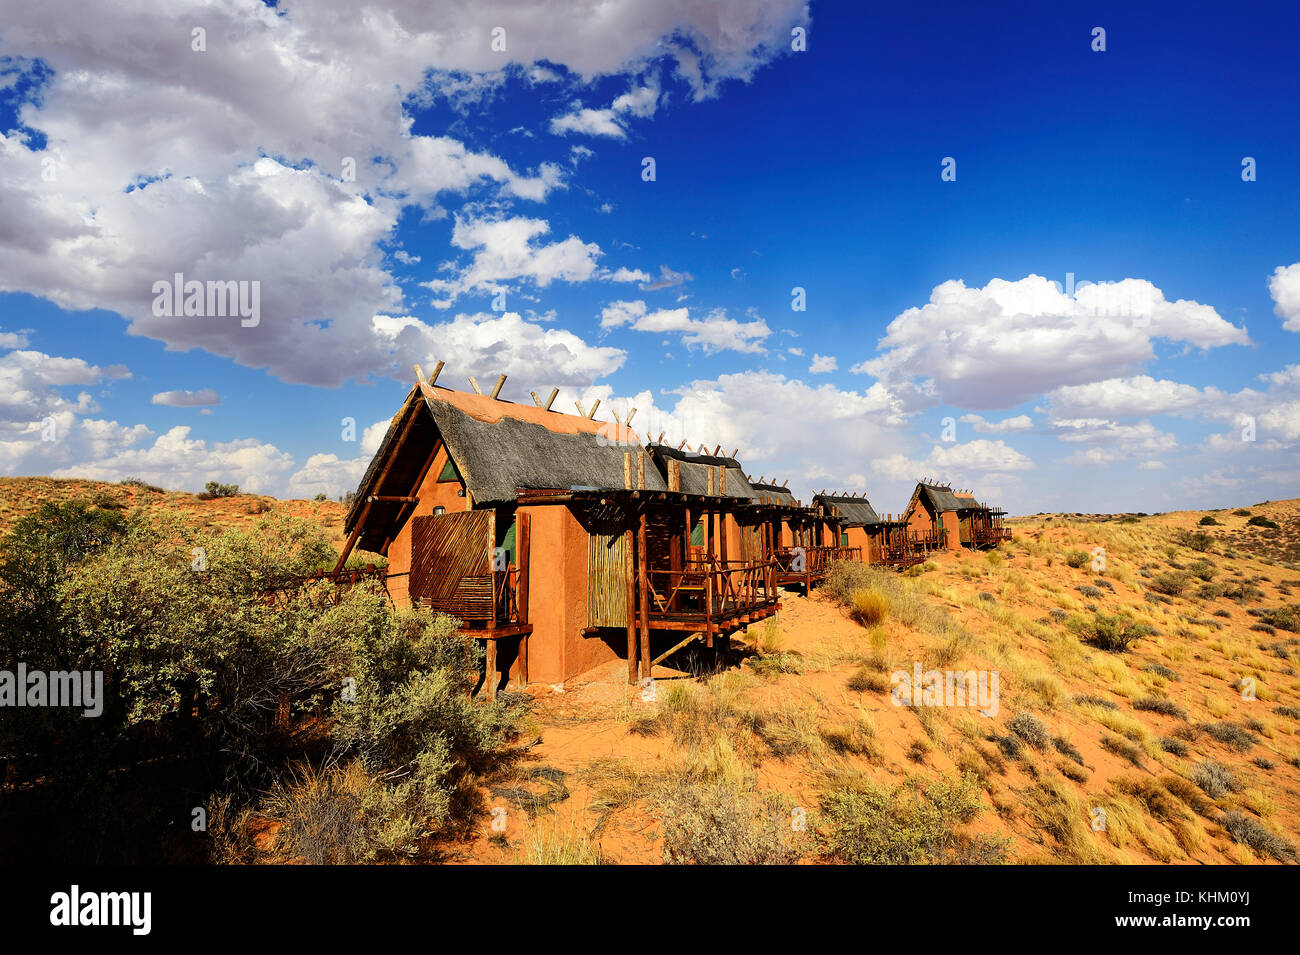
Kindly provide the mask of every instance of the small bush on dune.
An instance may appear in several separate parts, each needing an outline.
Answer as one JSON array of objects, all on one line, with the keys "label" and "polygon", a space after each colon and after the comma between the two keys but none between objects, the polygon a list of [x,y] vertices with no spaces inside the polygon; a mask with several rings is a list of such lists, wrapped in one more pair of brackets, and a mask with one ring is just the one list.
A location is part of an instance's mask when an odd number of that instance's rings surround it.
[{"label": "small bush on dune", "polygon": [[1179,531],[1175,537],[1180,545],[1196,551],[1203,552],[1209,551],[1215,545],[1215,537],[1203,531]]},{"label": "small bush on dune", "polygon": [[800,857],[788,812],[775,797],[761,798],[751,790],[724,780],[702,781],[688,777],[680,779],[666,795],[663,817],[663,859],[670,864],[731,865],[788,864]]},{"label": "small bush on dune", "polygon": [[1211,515],[1205,515],[1197,522],[1202,526],[1218,526],[1220,522],[1219,522]]},{"label": "small bush on dune", "polygon": [[1149,585],[1155,592],[1169,596],[1180,596],[1187,587],[1187,576],[1182,573],[1167,571],[1156,575]]},{"label": "small bush on dune", "polygon": [[1069,567],[1077,569],[1082,567],[1089,561],[1089,556],[1086,551],[1075,549],[1067,552],[1064,559]]},{"label": "small bush on dune", "polygon": [[208,500],[220,498],[237,496],[240,492],[239,485],[235,484],[224,484],[214,481],[208,481],[205,486],[205,490],[196,495],[197,499]]},{"label": "small bush on dune", "polygon": [[1210,797],[1217,800],[1231,792],[1239,790],[1241,786],[1230,769],[1214,761],[1205,761],[1194,767],[1189,776],[1190,780]]},{"label": "small bush on dune", "polygon": [[1134,709],[1172,716],[1181,720],[1189,719],[1187,712],[1180,706],[1171,700],[1154,697],[1143,697],[1133,702]]},{"label": "small bush on dune", "polygon": [[1046,749],[1050,742],[1051,736],[1046,726],[1035,716],[1026,712],[1021,712],[1011,719],[1008,724],[1008,729],[1018,737],[1034,748],[1040,750]]},{"label": "small bush on dune", "polygon": [[1254,735],[1247,729],[1230,721],[1203,724],[1200,728],[1214,739],[1240,752],[1246,752],[1254,746],[1257,741]]},{"label": "small bush on dune", "polygon": [[1184,757],[1188,755],[1188,748],[1184,742],[1172,737],[1160,737],[1158,743],[1164,751],[1180,757]]},{"label": "small bush on dune", "polygon": [[1067,621],[1067,626],[1081,640],[1092,643],[1101,649],[1111,652],[1119,653],[1126,652],[1137,639],[1153,635],[1154,631],[1147,625],[1135,622],[1126,616],[1115,614],[1106,614],[1097,612],[1091,618],[1075,617]]},{"label": "small bush on dune", "polygon": [[1261,515],[1251,517],[1247,522],[1247,525],[1261,527],[1269,529],[1278,529],[1279,525],[1274,521]]},{"label": "small bush on dune", "polygon": [[848,681],[848,688],[856,692],[887,692],[890,688],[890,680],[886,675],[864,666],[860,668],[851,675]]},{"label": "small bush on dune", "polygon": [[877,590],[866,588],[860,588],[851,593],[850,604],[850,615],[858,622],[864,626],[871,626],[881,623],[888,615],[890,607],[889,597]]},{"label": "small bush on dune", "polygon": [[1236,842],[1247,845],[1259,855],[1265,857],[1270,857],[1282,862],[1295,862],[1299,859],[1296,846],[1284,838],[1270,831],[1253,818],[1239,811],[1235,810],[1224,814],[1219,823]]},{"label": "small bush on dune", "polygon": [[822,794],[822,807],[827,823],[823,849],[829,857],[851,864],[988,864],[1005,862],[1007,843],[984,836],[966,836],[956,828],[975,819],[982,810],[977,782],[972,774],[958,780],[943,778],[926,783],[912,778],[889,790],[861,777],[842,780]]}]

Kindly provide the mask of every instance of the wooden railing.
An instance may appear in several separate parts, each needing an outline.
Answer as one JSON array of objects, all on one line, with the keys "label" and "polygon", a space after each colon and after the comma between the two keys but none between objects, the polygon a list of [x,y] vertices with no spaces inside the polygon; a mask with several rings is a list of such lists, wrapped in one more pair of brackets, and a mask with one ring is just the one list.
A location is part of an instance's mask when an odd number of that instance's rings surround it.
[{"label": "wooden railing", "polygon": [[496,612],[495,622],[499,624],[515,624],[520,622],[520,614],[518,602],[518,593],[521,570],[517,567],[512,566],[505,571],[494,571],[492,575],[493,581],[493,602]]},{"label": "wooden railing", "polygon": [[676,570],[651,570],[647,573],[650,605],[650,619],[681,618],[693,617],[718,623],[776,604],[776,562],[772,560],[751,562],[715,560],[688,560],[683,568]]},{"label": "wooden railing", "polygon": [[862,558],[862,547],[837,547],[830,548],[830,561],[854,561],[861,562]]}]

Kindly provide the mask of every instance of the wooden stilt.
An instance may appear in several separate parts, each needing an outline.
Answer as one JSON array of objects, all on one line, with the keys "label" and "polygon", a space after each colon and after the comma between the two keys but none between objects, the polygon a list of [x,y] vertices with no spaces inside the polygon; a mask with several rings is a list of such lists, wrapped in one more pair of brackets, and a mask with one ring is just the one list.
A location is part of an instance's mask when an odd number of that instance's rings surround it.
[{"label": "wooden stilt", "polygon": [[651,678],[652,674],[649,633],[649,623],[650,605],[647,560],[647,516],[643,508],[640,515],[637,550],[639,569],[641,615],[640,620],[640,655],[643,669],[642,678]]},{"label": "wooden stilt", "polygon": [[634,566],[634,536],[629,520],[629,527],[625,534],[626,566],[626,601],[628,684],[636,684],[638,672],[638,653]]}]

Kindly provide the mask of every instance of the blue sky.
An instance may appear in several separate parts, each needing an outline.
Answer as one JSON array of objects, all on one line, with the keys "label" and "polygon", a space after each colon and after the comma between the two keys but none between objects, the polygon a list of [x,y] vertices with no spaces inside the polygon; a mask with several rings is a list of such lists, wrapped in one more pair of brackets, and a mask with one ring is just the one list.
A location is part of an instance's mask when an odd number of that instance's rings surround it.
[{"label": "blue sky", "polygon": [[[1300,209],[1295,10],[1276,4],[924,4],[901,10],[815,2],[509,3],[355,4],[154,3],[78,12],[60,2],[6,11],[0,33],[0,387],[0,473],[142,478],[191,490],[214,478],[285,496],[351,490],[412,377],[411,364],[446,360],[445,384],[508,373],[509,398],[561,386],[560,407],[639,408],[635,424],[653,436],[740,449],[745,465],[807,494],[822,487],[865,491],[879,510],[900,510],[915,477],[945,478],[1020,512],[1225,506],[1295,495],[1300,421]],[[260,282],[262,308],[255,328],[228,316],[157,316],[152,285],[179,272],[188,279]],[[940,178],[944,157],[955,159],[956,181]],[[643,158],[655,159],[655,181],[642,180]],[[806,50],[791,49],[795,28],[806,30]]]}]

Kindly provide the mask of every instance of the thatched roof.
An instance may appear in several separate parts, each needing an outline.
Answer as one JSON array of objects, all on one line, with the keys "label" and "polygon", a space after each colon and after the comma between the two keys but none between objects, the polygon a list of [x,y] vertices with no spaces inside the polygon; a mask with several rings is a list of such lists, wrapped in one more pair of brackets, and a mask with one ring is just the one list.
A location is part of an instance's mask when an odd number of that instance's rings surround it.
[{"label": "thatched roof", "polygon": [[814,496],[813,503],[824,506],[828,514],[838,512],[838,520],[841,526],[871,526],[884,523],[865,497],[856,497],[818,494]]},{"label": "thatched roof", "polygon": [[[635,432],[618,433],[612,425],[479,396],[432,387],[427,396],[415,387],[392,422],[360,485],[344,525],[349,534],[358,521],[368,496],[405,496],[415,493],[415,481],[442,439],[475,505],[514,502],[520,490],[623,490],[625,453],[642,449]],[[391,535],[406,506],[395,502],[373,502],[358,546],[377,551]],[[656,467],[646,467],[646,489],[667,490]],[[410,424],[404,442],[400,437]]]},{"label": "thatched roof", "polygon": [[764,498],[773,503],[784,506],[796,506],[796,500],[792,492],[786,487],[779,485],[767,483],[750,482],[750,486],[759,498]]},{"label": "thatched roof", "polygon": [[649,449],[661,475],[666,477],[670,460],[681,461],[681,491],[689,494],[700,495],[709,495],[708,467],[726,467],[726,494],[720,494],[717,487],[713,492],[715,496],[738,499],[758,499],[761,495],[750,485],[738,461],[734,458],[690,453],[661,445],[654,445]]},{"label": "thatched roof", "polygon": [[950,487],[921,483],[917,486],[917,492],[925,497],[929,504],[931,509],[939,513],[972,509],[974,505],[973,499],[963,499],[954,494]]},{"label": "thatched roof", "polygon": [[930,484],[920,481],[914,491],[912,501],[922,497],[929,509],[937,513],[979,510],[989,510],[987,506],[979,502],[968,492],[954,492],[950,486]]}]

